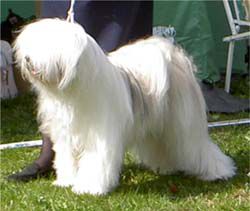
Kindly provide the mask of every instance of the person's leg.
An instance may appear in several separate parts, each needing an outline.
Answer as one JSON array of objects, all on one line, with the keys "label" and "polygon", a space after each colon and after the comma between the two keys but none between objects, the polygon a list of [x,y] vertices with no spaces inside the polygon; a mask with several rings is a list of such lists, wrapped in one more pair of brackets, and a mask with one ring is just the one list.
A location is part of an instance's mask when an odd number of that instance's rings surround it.
[{"label": "person's leg", "polygon": [[35,162],[39,167],[45,171],[48,169],[49,171],[52,168],[54,156],[54,151],[52,149],[52,143],[49,137],[45,135],[42,135],[43,144],[42,145],[41,151],[39,157]]},{"label": "person's leg", "polygon": [[44,135],[42,135],[43,142],[40,154],[37,160],[35,160],[32,164],[28,165],[20,172],[13,174],[8,177],[9,180],[24,181],[26,181],[37,178],[39,176],[45,175],[51,171],[52,169],[53,162],[54,156],[54,152],[52,149],[52,143],[49,137]]}]

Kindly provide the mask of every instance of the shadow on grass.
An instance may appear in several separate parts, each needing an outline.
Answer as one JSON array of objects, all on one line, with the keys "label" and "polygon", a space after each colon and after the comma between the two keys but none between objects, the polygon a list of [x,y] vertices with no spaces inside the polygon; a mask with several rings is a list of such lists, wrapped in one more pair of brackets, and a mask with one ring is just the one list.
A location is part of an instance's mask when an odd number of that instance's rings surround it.
[{"label": "shadow on grass", "polygon": [[126,193],[135,192],[141,194],[150,194],[167,195],[174,199],[181,198],[194,197],[202,194],[204,195],[208,194],[225,193],[232,191],[236,186],[237,188],[244,187],[249,181],[249,177],[246,175],[249,171],[249,158],[248,154],[244,153],[239,153],[232,158],[236,161],[237,171],[236,175],[228,180],[204,181],[200,180],[196,177],[190,176],[185,175],[181,172],[174,175],[158,175],[144,168],[138,167],[136,164],[126,165],[122,173],[122,178],[121,183],[119,187],[115,192],[122,193]]},{"label": "shadow on grass", "polygon": [[[220,180],[212,182],[205,182],[191,176],[187,176],[181,173],[173,175],[167,175],[165,176],[156,174],[151,171],[134,164],[132,160],[128,159],[128,164],[125,165],[120,177],[120,185],[110,194],[113,195],[135,194],[148,195],[166,196],[171,200],[176,200],[183,198],[193,197],[203,195],[207,195],[219,193],[226,193],[231,192],[235,189],[244,189],[246,183],[250,181],[247,175],[249,171],[249,155],[247,149],[236,151],[236,153],[232,155],[238,169],[236,176],[226,181]],[[11,166],[12,162],[15,163],[14,159],[18,159],[18,167],[21,168],[36,158],[40,150],[26,149],[28,150],[9,150],[2,154],[2,163],[7,164],[2,170],[2,177],[5,178],[14,171],[19,171]],[[46,178],[42,176],[42,180],[50,183],[55,179],[55,175],[52,173]],[[4,179],[5,184],[9,182]]]}]

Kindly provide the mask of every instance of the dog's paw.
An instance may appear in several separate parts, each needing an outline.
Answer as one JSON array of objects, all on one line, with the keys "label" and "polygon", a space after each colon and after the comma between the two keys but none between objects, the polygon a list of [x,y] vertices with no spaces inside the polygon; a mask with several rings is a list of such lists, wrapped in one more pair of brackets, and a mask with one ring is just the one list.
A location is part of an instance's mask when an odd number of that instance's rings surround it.
[{"label": "dog's paw", "polygon": [[72,186],[72,182],[71,181],[61,180],[55,180],[53,183],[54,186],[63,187],[67,187]]},{"label": "dog's paw", "polygon": [[91,187],[87,185],[88,186],[84,185],[86,186],[80,185],[82,186],[76,185],[74,185],[72,189],[73,192],[79,195],[82,194],[100,195],[105,195],[108,191],[101,188],[100,188],[93,186]]}]

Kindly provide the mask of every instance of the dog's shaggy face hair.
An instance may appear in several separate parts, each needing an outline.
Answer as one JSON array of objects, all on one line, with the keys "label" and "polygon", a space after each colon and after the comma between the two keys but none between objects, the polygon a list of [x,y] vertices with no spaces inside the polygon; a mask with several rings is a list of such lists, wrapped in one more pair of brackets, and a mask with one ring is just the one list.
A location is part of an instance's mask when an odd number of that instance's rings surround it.
[{"label": "dog's shaggy face hair", "polygon": [[106,56],[95,41],[84,30],[80,25],[57,19],[44,19],[27,25],[18,37],[15,43],[16,59],[22,70],[22,75],[31,82],[38,94],[38,118],[40,122],[40,130],[50,136],[56,153],[54,164],[57,177],[54,183],[59,186],[72,186],[72,190],[77,193],[105,194],[117,186],[125,151],[128,148],[132,149],[139,161],[147,167],[160,174],[168,174],[180,171],[194,175],[204,180],[226,179],[235,175],[235,168],[231,159],[223,154],[217,146],[211,142],[208,134],[204,100],[198,84],[194,76],[195,66],[182,50],[165,39],[153,37],[125,46]]}]

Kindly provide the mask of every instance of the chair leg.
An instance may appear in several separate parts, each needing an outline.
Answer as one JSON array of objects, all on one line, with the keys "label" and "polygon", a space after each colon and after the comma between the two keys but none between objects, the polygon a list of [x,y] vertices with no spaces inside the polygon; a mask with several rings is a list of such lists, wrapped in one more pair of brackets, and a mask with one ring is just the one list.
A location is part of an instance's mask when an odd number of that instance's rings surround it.
[{"label": "chair leg", "polygon": [[235,42],[233,41],[232,40],[229,44],[228,54],[227,65],[226,74],[225,87],[225,91],[229,93],[230,89],[231,76],[232,70],[233,57],[234,51]]}]

